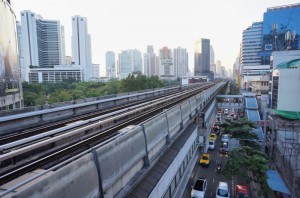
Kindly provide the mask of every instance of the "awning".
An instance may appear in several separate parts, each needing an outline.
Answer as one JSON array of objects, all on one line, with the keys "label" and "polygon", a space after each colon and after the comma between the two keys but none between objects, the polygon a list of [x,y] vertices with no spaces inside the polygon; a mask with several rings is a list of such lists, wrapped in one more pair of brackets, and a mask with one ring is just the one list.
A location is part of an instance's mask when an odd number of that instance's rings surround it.
[{"label": "awning", "polygon": [[291,195],[291,193],[285,184],[278,172],[274,170],[268,170],[266,173],[268,177],[267,182],[269,187],[274,191],[280,192],[289,195]]}]

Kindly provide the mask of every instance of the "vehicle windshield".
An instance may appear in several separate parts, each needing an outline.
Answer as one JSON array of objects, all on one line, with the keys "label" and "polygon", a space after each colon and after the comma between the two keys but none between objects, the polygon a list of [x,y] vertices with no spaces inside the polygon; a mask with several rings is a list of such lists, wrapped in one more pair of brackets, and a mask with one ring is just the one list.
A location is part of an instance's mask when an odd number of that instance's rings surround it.
[{"label": "vehicle windshield", "polygon": [[210,159],[206,156],[203,156],[202,158],[203,160],[207,160]]},{"label": "vehicle windshield", "polygon": [[198,191],[203,191],[204,188],[203,187],[204,181],[202,180],[197,180],[195,184],[194,189]]},{"label": "vehicle windshield", "polygon": [[228,191],[227,190],[219,189],[218,188],[217,195],[221,196],[228,197]]},{"label": "vehicle windshield", "polygon": [[214,145],[214,142],[209,142],[209,145]]},{"label": "vehicle windshield", "polygon": [[238,193],[238,194],[237,198],[248,198],[248,195],[243,193]]}]

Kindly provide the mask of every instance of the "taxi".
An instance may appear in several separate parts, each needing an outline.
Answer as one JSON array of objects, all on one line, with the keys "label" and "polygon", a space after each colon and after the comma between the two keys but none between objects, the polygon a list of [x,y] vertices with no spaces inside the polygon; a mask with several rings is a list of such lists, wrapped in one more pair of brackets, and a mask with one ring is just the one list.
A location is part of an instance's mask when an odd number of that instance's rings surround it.
[{"label": "taxi", "polygon": [[209,166],[211,159],[211,154],[205,153],[203,153],[200,158],[199,163],[200,161],[200,165],[205,166]]},{"label": "taxi", "polygon": [[209,137],[209,140],[215,141],[217,138],[217,137],[216,133],[211,133]]}]

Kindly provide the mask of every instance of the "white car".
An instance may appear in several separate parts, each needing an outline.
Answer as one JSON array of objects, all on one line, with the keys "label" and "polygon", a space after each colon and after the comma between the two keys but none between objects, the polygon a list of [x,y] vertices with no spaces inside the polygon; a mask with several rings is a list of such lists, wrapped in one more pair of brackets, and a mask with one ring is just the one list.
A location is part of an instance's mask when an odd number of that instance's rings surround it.
[{"label": "white car", "polygon": [[192,198],[202,198],[206,195],[205,194],[207,187],[207,180],[204,178],[200,178],[202,177],[198,178],[195,184],[192,188],[191,195]]},{"label": "white car", "polygon": [[228,184],[227,182],[219,182],[216,192],[216,198],[228,198],[230,197],[230,193],[229,189]]},{"label": "white car", "polygon": [[221,142],[228,142],[229,140],[229,135],[228,134],[224,134],[223,136],[222,134]]},{"label": "white car", "polygon": [[211,140],[210,139],[208,149],[213,150],[214,150],[215,146],[215,141]]}]

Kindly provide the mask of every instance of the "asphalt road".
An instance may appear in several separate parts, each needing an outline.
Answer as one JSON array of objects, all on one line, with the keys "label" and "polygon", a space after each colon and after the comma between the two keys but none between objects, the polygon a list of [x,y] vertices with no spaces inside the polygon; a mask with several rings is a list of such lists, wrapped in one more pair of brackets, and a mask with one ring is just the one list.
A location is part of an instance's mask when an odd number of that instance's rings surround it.
[{"label": "asphalt road", "polygon": [[[240,185],[248,186],[249,191],[251,191],[250,185],[246,182],[244,178],[236,177],[234,177],[230,180],[226,180],[222,173],[217,173],[216,170],[217,164],[220,163],[222,164],[222,168],[224,167],[226,162],[228,158],[228,156],[223,154],[220,154],[219,150],[221,145],[221,137],[219,134],[218,136],[215,143],[215,149],[213,150],[208,150],[208,153],[210,153],[212,157],[212,159],[209,166],[208,167],[204,167],[200,165],[199,161],[197,161],[189,180],[184,192],[183,197],[187,197],[185,198],[191,197],[191,189],[195,182],[198,177],[202,177],[207,179],[208,184],[205,196],[205,198],[215,198],[216,196],[216,191],[218,184],[220,181],[225,182],[227,182],[230,188],[230,197],[234,198],[234,189],[235,185],[239,184]],[[250,193],[249,198],[252,198],[251,193],[252,192],[248,192]]]}]

